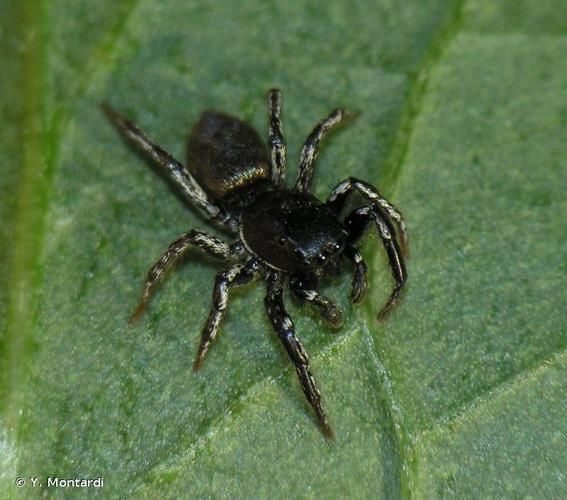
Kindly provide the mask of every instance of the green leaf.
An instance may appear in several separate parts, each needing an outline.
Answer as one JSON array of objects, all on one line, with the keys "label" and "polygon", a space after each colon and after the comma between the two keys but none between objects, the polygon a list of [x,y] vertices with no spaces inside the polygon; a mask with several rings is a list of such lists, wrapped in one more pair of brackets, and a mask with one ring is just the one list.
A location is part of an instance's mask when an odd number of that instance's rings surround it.
[{"label": "green leaf", "polygon": [[[565,294],[567,268],[565,176],[567,109],[565,105],[567,29],[559,0],[482,2],[478,1],[337,2],[160,2],[136,1],[84,3],[56,0],[40,2],[4,2],[0,26],[3,66],[0,141],[0,333],[0,488],[8,497],[67,496],[70,490],[47,488],[47,478],[104,477],[104,497],[516,497],[565,497],[567,384]],[[347,303],[351,277],[346,274],[326,289],[345,310],[345,327],[331,332],[312,310],[288,304],[310,356],[337,439],[325,443],[287,359],[265,317],[261,282],[234,292],[223,329],[198,375],[190,369],[209,306],[212,282],[219,265],[192,254],[168,276],[138,325],[126,325],[149,266],[179,233],[208,226],[142,156],[124,142],[99,110],[101,101],[110,101],[177,157],[184,158],[187,133],[203,108],[216,108],[239,116],[265,132],[265,92],[273,85],[284,91],[284,123],[293,180],[301,143],[315,123],[337,105],[362,114],[327,140],[318,161],[314,190],[322,199],[337,182],[352,174],[375,184],[406,214],[410,233],[409,285],[403,302],[384,326],[374,319],[392,287],[387,261],[375,235],[362,247],[371,269],[370,295],[360,308]],[[15,486],[17,477],[39,476],[42,487]]]}]

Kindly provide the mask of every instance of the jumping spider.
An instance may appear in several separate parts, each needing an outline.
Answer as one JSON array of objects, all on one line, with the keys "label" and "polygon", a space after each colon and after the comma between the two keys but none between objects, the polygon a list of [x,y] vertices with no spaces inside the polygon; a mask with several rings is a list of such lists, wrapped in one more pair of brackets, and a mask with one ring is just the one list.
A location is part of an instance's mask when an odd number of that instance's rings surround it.
[{"label": "jumping spider", "polygon": [[[166,270],[189,248],[193,247],[231,263],[215,277],[213,292],[213,305],[202,333],[202,338],[193,367],[194,371],[199,370],[211,343],[217,334],[227,307],[229,289],[260,277],[268,283],[265,305],[269,318],[296,369],[304,394],[314,410],[326,437],[332,437],[332,431],[321,403],[320,392],[310,370],[308,357],[295,332],[293,323],[284,306],[284,289],[289,286],[295,296],[314,305],[327,323],[334,327],[341,326],[341,310],[328,298],[317,291],[321,277],[339,274],[341,260],[347,259],[354,267],[351,301],[356,303],[362,300],[368,288],[366,264],[356,247],[370,224],[374,224],[385,248],[395,282],[395,287],[377,319],[383,320],[397,301],[407,276],[403,256],[407,247],[407,233],[401,213],[370,184],[351,177],[339,183],[323,204],[309,192],[320,142],[329,131],[343,120],[346,112],[337,108],[314,128],[302,148],[298,178],[293,188],[285,188],[286,151],[281,122],[281,91],[272,88],[268,95],[269,133],[269,155],[258,133],[249,125],[234,117],[211,110],[202,113],[189,138],[187,168],[150,139],[137,126],[106,104],[102,107],[110,119],[134,142],[165,169],[194,206],[209,220],[218,224],[236,239],[228,244],[202,231],[192,230],[175,240],[150,270],[138,305],[131,317],[132,322],[142,314],[156,285]],[[350,194],[356,190],[366,202],[345,216],[341,215]],[[400,233],[398,244],[394,223]]]}]

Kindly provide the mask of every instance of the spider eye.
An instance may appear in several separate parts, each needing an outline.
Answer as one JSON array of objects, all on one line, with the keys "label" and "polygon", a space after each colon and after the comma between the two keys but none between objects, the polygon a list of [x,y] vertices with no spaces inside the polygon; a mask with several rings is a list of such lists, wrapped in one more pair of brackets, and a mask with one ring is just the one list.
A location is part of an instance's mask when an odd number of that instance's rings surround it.
[{"label": "spider eye", "polygon": [[326,256],[322,254],[317,257],[317,262],[322,265],[323,264],[326,262]]}]

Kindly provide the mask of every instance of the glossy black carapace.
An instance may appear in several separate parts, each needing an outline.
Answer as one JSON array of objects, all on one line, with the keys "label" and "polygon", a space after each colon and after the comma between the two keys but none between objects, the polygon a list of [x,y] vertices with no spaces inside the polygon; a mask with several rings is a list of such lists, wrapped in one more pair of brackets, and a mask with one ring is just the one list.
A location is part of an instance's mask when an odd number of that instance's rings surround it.
[{"label": "glossy black carapace", "polygon": [[[351,299],[355,303],[362,300],[368,287],[366,264],[357,248],[369,225],[375,227],[386,251],[395,282],[394,290],[377,317],[382,321],[396,303],[407,277],[403,256],[407,247],[407,234],[402,214],[369,183],[350,177],[339,183],[323,203],[309,192],[319,145],[328,131],[343,120],[345,112],[338,108],[317,125],[308,137],[301,152],[298,178],[293,188],[285,187],[286,151],[281,122],[281,92],[273,88],[268,95],[269,130],[267,148],[256,131],[241,120],[215,111],[204,111],[189,136],[187,168],[153,142],[134,124],[105,103],[102,108],[119,128],[168,172],[177,185],[206,219],[214,222],[233,236],[234,241],[229,244],[202,231],[192,230],[175,240],[150,270],[140,301],[131,318],[135,321],[144,310],[155,287],[166,270],[189,248],[195,247],[229,263],[216,277],[213,290],[212,307],[204,329],[193,369],[199,369],[211,343],[217,334],[227,307],[229,288],[260,278],[267,282],[265,306],[269,319],[295,367],[305,395],[315,412],[326,437],[332,437],[332,431],[321,403],[320,392],[310,370],[308,357],[299,339],[284,304],[284,290],[288,287],[296,297],[313,305],[331,327],[339,327],[343,321],[340,309],[318,290],[322,277],[338,275],[345,259],[352,265],[354,274]],[[364,200],[363,205],[345,214],[347,200],[354,191]]]}]

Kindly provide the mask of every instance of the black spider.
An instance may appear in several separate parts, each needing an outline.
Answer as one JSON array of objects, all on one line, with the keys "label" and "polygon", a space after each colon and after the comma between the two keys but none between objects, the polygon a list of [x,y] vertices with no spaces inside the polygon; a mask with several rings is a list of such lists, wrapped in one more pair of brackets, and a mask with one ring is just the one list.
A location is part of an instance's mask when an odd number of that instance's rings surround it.
[{"label": "black spider", "polygon": [[[232,262],[215,277],[212,306],[193,367],[197,372],[216,334],[227,307],[229,287],[249,282],[260,276],[268,282],[265,304],[269,318],[294,365],[305,395],[315,412],[326,436],[331,437],[332,431],[321,404],[320,392],[310,370],[308,358],[284,306],[284,289],[287,285],[298,298],[312,303],[331,326],[340,327],[342,312],[331,300],[317,291],[321,277],[338,274],[340,260],[347,259],[355,266],[351,302],[360,302],[368,289],[367,266],[356,247],[370,223],[374,223],[387,253],[396,285],[377,319],[383,320],[397,301],[407,277],[402,252],[407,246],[407,233],[401,213],[370,184],[351,177],[337,184],[324,204],[309,193],[319,143],[331,128],[340,123],[345,116],[344,110],[337,109],[315,127],[302,147],[298,178],[294,188],[285,188],[286,152],[281,119],[281,91],[272,88],[268,96],[269,128],[269,155],[257,132],[247,124],[233,117],[213,111],[203,111],[188,140],[188,169],[151,140],[130,121],[106,104],[102,108],[115,124],[168,172],[190,201],[208,219],[218,223],[237,239],[230,245],[202,231],[192,230],[174,241],[150,270],[140,301],[131,318],[135,321],[144,310],[158,281],[167,269],[189,248],[195,246],[211,255]],[[358,191],[367,203],[343,217],[341,213],[352,191]],[[394,223],[399,231],[400,241],[398,245]]]}]

